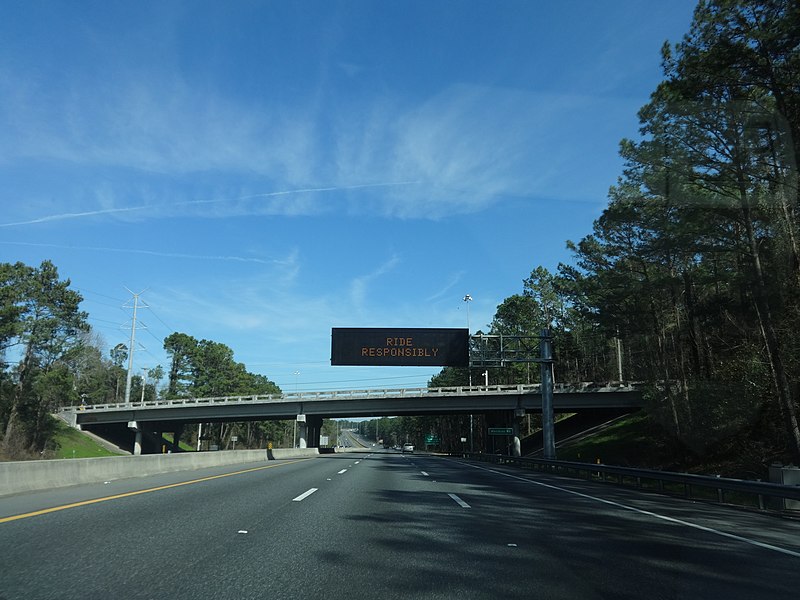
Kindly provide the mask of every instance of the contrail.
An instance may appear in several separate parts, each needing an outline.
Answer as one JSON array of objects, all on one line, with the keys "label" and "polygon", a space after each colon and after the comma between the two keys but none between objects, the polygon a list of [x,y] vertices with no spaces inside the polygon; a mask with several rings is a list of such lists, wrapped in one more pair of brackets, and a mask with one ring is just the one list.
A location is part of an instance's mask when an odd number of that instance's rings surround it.
[{"label": "contrail", "polygon": [[257,258],[233,256],[210,256],[160,252],[140,249],[129,249],[102,247],[74,246],[40,243],[0,241],[0,244],[11,245],[15,245],[89,251],[126,253],[150,255],[154,256],[170,258],[180,258],[200,260],[212,260],[225,261],[248,262],[268,265],[281,264],[284,261],[274,260],[266,260]]},{"label": "contrail", "polygon": [[141,206],[137,207],[116,208],[82,212],[78,213],[66,213],[41,217],[33,220],[9,223],[1,223],[0,227],[9,227],[23,225],[36,224],[51,221],[72,219],[89,216],[126,212],[132,212],[152,208],[152,206]]},{"label": "contrail", "polygon": [[[171,203],[166,208],[178,206],[223,203],[260,198],[264,198],[305,193],[317,193],[368,188],[413,185],[419,181],[403,181],[401,182],[393,182],[311,188],[304,188],[257,194],[249,195],[231,199],[231,198],[211,200],[193,200]],[[161,207],[154,205],[143,205],[141,206],[103,209],[91,211],[51,215],[29,220],[9,223],[0,223],[0,227],[8,227],[37,224],[47,222],[110,214],[141,211]]]}]

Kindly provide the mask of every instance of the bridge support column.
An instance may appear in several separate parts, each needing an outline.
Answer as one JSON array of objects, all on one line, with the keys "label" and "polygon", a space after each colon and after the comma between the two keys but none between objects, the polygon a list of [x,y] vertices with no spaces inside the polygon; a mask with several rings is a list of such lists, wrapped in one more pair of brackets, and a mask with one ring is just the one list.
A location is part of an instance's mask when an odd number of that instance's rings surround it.
[{"label": "bridge support column", "polygon": [[314,416],[306,416],[307,430],[307,440],[309,447],[315,448],[319,448],[321,431],[323,420],[321,416],[312,415]]},{"label": "bridge support column", "polygon": [[175,425],[173,433],[173,441],[172,452],[179,452],[180,448],[179,443],[184,431],[185,424],[182,422],[180,422]]},{"label": "bridge support column", "polygon": [[135,439],[133,449],[133,455],[137,455],[137,456],[142,454],[142,432],[137,422],[135,421],[128,421],[128,428],[135,431]]},{"label": "bridge support column", "polygon": [[522,422],[525,416],[525,411],[523,408],[519,408],[514,411],[512,421],[513,440],[512,449],[512,456],[517,457],[521,457],[521,446],[520,433]]},{"label": "bridge support column", "polygon": [[298,442],[298,448],[307,448],[308,432],[308,426],[306,420],[306,415],[302,414],[297,416]]}]

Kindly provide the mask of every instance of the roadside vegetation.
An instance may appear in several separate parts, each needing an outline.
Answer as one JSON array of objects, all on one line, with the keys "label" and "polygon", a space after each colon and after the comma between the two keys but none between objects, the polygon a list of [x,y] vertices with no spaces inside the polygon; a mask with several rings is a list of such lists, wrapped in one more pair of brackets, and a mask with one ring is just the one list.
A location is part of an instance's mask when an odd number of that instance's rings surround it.
[{"label": "roadside vegetation", "polygon": [[122,454],[109,449],[83,433],[69,426],[61,420],[53,418],[54,422],[54,432],[43,453],[43,458],[67,459],[80,458],[89,458],[109,456],[118,456]]},{"label": "roadside vegetation", "polygon": [[[641,138],[620,142],[625,168],[609,193],[608,205],[586,238],[567,242],[575,259],[552,272],[538,265],[524,281],[520,293],[503,300],[485,334],[537,336],[544,327],[554,332],[556,381],[636,381],[646,390],[646,419],[635,425],[651,433],[648,443],[632,432],[633,439],[606,439],[603,453],[627,464],[653,458],[656,463],[716,470],[721,467],[763,475],[772,460],[800,463],[800,343],[800,189],[797,182],[800,145],[800,4],[786,0],[706,0],[699,2],[689,33],[676,45],[665,44],[662,53],[664,78],[639,113]],[[441,432],[443,450],[457,451],[466,430],[462,418],[425,419],[409,420],[402,432],[418,446],[427,432]],[[489,370],[489,384],[538,381],[538,369],[520,365]],[[466,385],[470,376],[466,370],[445,369],[430,385]],[[581,458],[594,460],[599,448],[585,448]]]}]

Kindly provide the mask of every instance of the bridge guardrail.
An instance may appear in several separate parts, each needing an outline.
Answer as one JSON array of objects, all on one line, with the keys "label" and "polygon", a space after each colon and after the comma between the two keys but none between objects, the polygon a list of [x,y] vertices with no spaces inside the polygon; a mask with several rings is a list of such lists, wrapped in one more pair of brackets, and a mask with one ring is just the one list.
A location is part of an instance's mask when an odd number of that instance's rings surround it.
[{"label": "bridge guardrail", "polygon": [[[200,398],[181,398],[149,400],[142,402],[95,404],[67,407],[61,410],[97,411],[136,408],[167,408],[177,406],[193,406],[213,404],[241,404],[279,402],[306,402],[389,397],[393,398],[402,397],[415,398],[429,396],[507,394],[523,394],[540,393],[540,384],[515,384],[511,385],[479,386],[459,386],[434,388],[378,389],[366,390],[291,392],[278,395],[241,395]],[[589,383],[556,384],[554,393],[593,391],[632,391],[637,389],[634,384],[601,385]]]},{"label": "bridge guardrail", "polygon": [[611,481],[621,485],[633,484],[636,488],[674,495],[681,495],[687,499],[702,500],[756,508],[760,510],[787,511],[800,514],[800,485],[788,485],[759,481],[753,481],[712,476],[578,462],[528,458],[476,453],[463,453],[458,456],[498,464],[508,464],[549,473],[575,475],[591,480]]}]

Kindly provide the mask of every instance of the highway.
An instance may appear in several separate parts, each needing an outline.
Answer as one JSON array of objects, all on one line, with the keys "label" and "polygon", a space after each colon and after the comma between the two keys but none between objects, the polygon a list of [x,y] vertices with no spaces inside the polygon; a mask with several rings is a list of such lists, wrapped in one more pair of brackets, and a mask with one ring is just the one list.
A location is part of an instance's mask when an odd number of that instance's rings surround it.
[{"label": "highway", "polygon": [[370,449],[366,451],[172,474],[0,498],[0,600],[181,599],[318,599],[335,597],[383,599],[616,598],[700,598],[751,599],[795,597],[800,586],[800,522],[752,512],[723,508],[604,485],[439,457]]}]

